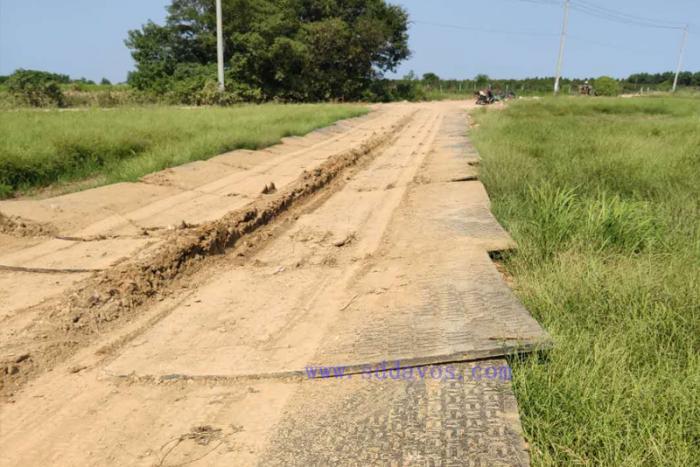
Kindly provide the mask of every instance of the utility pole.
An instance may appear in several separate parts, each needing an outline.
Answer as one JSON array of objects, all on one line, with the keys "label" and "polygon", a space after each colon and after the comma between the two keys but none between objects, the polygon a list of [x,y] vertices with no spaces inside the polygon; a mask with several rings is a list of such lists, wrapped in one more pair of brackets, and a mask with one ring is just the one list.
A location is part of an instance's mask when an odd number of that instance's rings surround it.
[{"label": "utility pole", "polygon": [[564,5],[564,14],[562,30],[560,40],[560,45],[558,58],[557,65],[555,82],[554,87],[554,93],[558,94],[560,87],[561,71],[564,53],[565,43],[568,27],[568,21],[570,5],[570,0],[565,0]]},{"label": "utility pole", "polygon": [[216,0],[217,31],[217,47],[218,69],[218,81],[219,91],[222,92],[225,90],[224,75],[224,56],[223,33],[222,6],[221,0]]},{"label": "utility pole", "polygon": [[684,52],[687,40],[688,32],[688,25],[686,24],[683,34],[679,56],[679,58],[674,80],[672,92],[676,92],[679,76],[682,67]]}]

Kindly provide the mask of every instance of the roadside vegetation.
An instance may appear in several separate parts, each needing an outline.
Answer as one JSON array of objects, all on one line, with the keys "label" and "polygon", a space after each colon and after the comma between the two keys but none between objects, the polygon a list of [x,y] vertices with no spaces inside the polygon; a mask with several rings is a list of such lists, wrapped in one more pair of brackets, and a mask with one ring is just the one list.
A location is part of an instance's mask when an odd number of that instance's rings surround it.
[{"label": "roadside vegetation", "polygon": [[611,99],[551,98],[516,102],[501,111],[482,111],[474,113],[478,127],[472,134],[483,158],[482,177],[492,198],[494,212],[520,245],[518,251],[504,258],[505,269],[514,279],[517,295],[556,340],[553,350],[514,361],[514,384],[534,465],[697,465],[700,436],[700,196],[700,100],[684,98]]},{"label": "roadside vegetation", "polygon": [[133,181],[146,174],[195,160],[202,160],[233,149],[257,149],[277,143],[283,137],[304,134],[342,119],[362,115],[369,110],[359,105],[325,104],[300,104],[294,105],[266,104],[258,106],[238,106],[227,108],[206,108],[148,107],[105,109],[86,109],[75,111],[49,110],[45,111],[15,110],[0,112],[0,198],[35,188],[90,178],[89,186],[122,181]]},{"label": "roadside vegetation", "polygon": [[[278,102],[326,102],[327,98],[309,97],[246,97],[241,94],[234,95],[229,92],[222,94],[218,92],[215,67],[207,66],[184,78],[172,77],[162,86],[156,89],[124,83],[113,84],[104,78],[99,84],[84,78],[74,79],[53,73],[31,70],[18,70],[10,76],[0,76],[0,109],[24,107],[110,107],[159,104],[164,105],[188,105],[193,106],[216,105],[224,106],[245,102],[265,102],[271,100]],[[443,79],[433,73],[427,73],[420,77],[411,72],[401,78],[387,79],[378,76],[366,82],[362,91],[354,100],[365,102],[456,100],[472,99],[475,92],[491,86],[496,94],[513,93],[518,96],[551,96],[554,81],[554,77],[515,79],[494,79],[482,74],[468,80]],[[614,96],[625,93],[632,94],[653,94],[666,93],[671,89],[673,73],[664,73],[656,75],[633,75],[625,79],[616,79],[604,76],[588,80],[598,96]],[[697,95],[700,90],[700,73],[683,72],[679,79],[678,95]],[[586,79],[572,79],[564,78],[561,85],[563,95],[576,95]],[[667,79],[658,83],[652,79]]]}]

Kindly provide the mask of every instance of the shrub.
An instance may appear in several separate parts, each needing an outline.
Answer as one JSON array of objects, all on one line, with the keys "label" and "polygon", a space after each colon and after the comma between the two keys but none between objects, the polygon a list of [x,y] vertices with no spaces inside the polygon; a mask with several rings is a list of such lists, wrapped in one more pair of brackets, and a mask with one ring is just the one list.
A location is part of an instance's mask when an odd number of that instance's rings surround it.
[{"label": "shrub", "polygon": [[132,94],[128,91],[119,91],[107,90],[96,93],[96,99],[98,107],[114,107],[131,103],[136,101],[133,99]]},{"label": "shrub", "polygon": [[81,81],[75,81],[71,83],[70,88],[71,91],[82,92],[86,92],[89,90],[88,86],[85,82]]},{"label": "shrub", "polygon": [[420,85],[420,82],[412,79],[395,80],[381,79],[377,79],[372,81],[368,89],[363,94],[363,100],[367,101],[376,102],[411,101],[420,101],[426,98],[424,90]]},{"label": "shrub", "polygon": [[619,82],[615,79],[607,76],[603,76],[594,80],[594,87],[596,95],[603,96],[615,96],[619,95],[621,91],[621,87]]},{"label": "shrub", "polygon": [[7,86],[10,93],[17,99],[26,104],[34,107],[57,106],[63,106],[65,102],[64,96],[60,86],[62,75],[58,75],[46,72],[20,69],[11,75],[7,81]]},{"label": "shrub", "polygon": [[3,199],[11,197],[13,190],[11,186],[1,183],[0,184],[0,199]]},{"label": "shrub", "polygon": [[14,108],[16,105],[15,99],[13,97],[10,93],[5,91],[4,89],[0,88],[0,110]]},{"label": "shrub", "polygon": [[173,76],[165,84],[165,95],[168,101],[174,104],[198,105],[230,105],[242,102],[261,102],[263,98],[262,90],[237,81],[229,72],[226,77],[226,87],[224,92],[219,91],[217,78],[216,67],[212,65],[186,64],[179,64]]}]

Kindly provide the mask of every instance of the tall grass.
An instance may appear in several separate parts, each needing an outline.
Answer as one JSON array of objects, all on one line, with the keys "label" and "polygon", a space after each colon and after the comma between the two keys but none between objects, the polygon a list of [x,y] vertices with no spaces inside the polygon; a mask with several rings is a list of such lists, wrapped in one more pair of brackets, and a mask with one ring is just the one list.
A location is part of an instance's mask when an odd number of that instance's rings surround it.
[{"label": "tall grass", "polygon": [[475,112],[480,125],[473,136],[483,158],[482,176],[493,201],[494,212],[519,243],[519,251],[506,257],[505,266],[514,277],[519,297],[555,339],[554,350],[514,361],[514,381],[524,427],[531,446],[535,465],[700,465],[700,180],[700,100],[679,98],[597,99],[562,98],[515,102],[502,112]]},{"label": "tall grass", "polygon": [[77,111],[47,111],[25,110],[0,111],[0,196],[8,196],[17,191],[92,177],[99,183],[135,180],[148,173],[192,161],[204,159],[226,151],[241,148],[256,149],[277,143],[282,137],[303,134],[341,119],[365,114],[367,110],[361,106],[321,104],[315,105],[270,105],[241,106],[230,108],[201,108],[147,107],[105,109],[88,109]]}]

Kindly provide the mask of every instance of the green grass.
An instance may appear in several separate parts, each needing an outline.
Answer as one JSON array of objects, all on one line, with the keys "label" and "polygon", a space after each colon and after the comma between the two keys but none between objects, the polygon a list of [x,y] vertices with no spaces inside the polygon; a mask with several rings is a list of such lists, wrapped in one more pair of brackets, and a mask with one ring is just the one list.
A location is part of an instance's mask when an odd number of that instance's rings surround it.
[{"label": "green grass", "polygon": [[482,178],[491,196],[495,214],[519,244],[519,250],[505,258],[506,270],[514,277],[517,295],[556,341],[553,350],[514,361],[514,385],[534,465],[700,465],[700,99],[683,98],[602,99],[552,98],[512,103],[505,111],[478,111],[474,114],[480,126],[472,134],[483,159]]},{"label": "green grass", "polygon": [[257,149],[277,143],[283,137],[303,134],[341,119],[362,115],[368,110],[358,105],[286,105],[268,104],[257,106],[240,106],[229,108],[206,108],[146,107],[106,109],[84,109],[72,111],[14,110],[0,111],[0,197],[40,187],[91,178],[94,184],[136,180],[146,174],[192,161],[205,159],[226,151],[242,148]]}]

